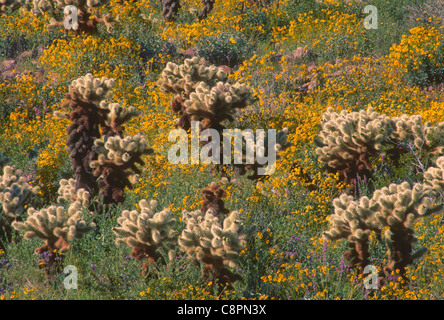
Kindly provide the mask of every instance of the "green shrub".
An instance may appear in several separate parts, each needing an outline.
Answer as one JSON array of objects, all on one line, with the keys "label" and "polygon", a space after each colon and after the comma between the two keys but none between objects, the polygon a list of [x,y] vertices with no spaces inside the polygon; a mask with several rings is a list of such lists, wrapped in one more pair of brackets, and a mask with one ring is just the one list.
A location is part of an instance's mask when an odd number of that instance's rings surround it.
[{"label": "green shrub", "polygon": [[426,54],[418,58],[420,66],[419,68],[415,68],[415,64],[412,60],[408,65],[408,70],[406,74],[406,78],[409,83],[414,86],[425,87],[435,85],[444,82],[444,46],[442,46],[438,49],[438,53],[435,59],[430,59]]},{"label": "green shrub", "polygon": [[232,33],[221,32],[218,36],[211,35],[203,38],[197,43],[196,47],[199,55],[204,58],[212,64],[219,65],[226,65],[230,67],[238,66],[251,55],[254,49],[254,45],[245,38],[240,32]]}]

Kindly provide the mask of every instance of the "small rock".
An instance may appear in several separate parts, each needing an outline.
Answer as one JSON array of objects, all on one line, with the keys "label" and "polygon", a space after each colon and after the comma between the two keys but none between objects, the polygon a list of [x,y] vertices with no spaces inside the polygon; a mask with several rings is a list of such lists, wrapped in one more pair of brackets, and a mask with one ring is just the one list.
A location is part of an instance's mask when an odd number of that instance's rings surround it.
[{"label": "small rock", "polygon": [[16,60],[4,60],[0,65],[0,72],[1,72],[12,69],[16,64]]},{"label": "small rock", "polygon": [[19,62],[21,60],[27,59],[32,57],[33,55],[32,51],[25,51],[19,55],[18,58]]},{"label": "small rock", "polygon": [[9,70],[1,72],[0,76],[2,80],[6,80],[13,79],[17,74],[18,73],[14,70]]},{"label": "small rock", "polygon": [[280,53],[276,53],[272,55],[266,60],[271,61],[280,61],[283,55]]},{"label": "small rock", "polygon": [[189,48],[185,50],[180,53],[180,54],[186,58],[191,58],[197,55],[197,54],[196,50],[192,48]]},{"label": "small rock", "polygon": [[307,72],[309,73],[313,72],[316,67],[317,66],[313,63],[311,64],[307,67]]},{"label": "small rock", "polygon": [[331,77],[338,77],[343,74],[343,70],[339,70],[337,71],[336,71],[330,74]]},{"label": "small rock", "polygon": [[316,54],[310,50],[306,49],[302,47],[298,47],[297,49],[293,51],[286,55],[284,56],[288,59],[287,60],[297,64],[304,63],[315,63],[317,60],[317,54]]}]

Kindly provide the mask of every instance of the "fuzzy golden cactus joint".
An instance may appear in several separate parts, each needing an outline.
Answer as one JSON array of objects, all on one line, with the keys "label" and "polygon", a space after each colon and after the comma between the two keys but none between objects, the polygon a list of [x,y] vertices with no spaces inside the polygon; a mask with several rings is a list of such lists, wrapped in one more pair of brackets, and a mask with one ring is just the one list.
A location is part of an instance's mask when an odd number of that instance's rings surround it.
[{"label": "fuzzy golden cactus joint", "polygon": [[30,185],[26,182],[22,171],[17,169],[13,166],[5,166],[3,169],[3,174],[0,178],[0,201],[3,210],[6,215],[13,218],[23,213],[26,204],[29,200],[31,196],[35,194],[39,191],[39,187]]},{"label": "fuzzy golden cactus joint", "polygon": [[444,189],[444,157],[442,156],[438,158],[437,158],[435,166],[433,166],[427,169],[427,170],[424,174],[424,183],[432,189],[437,197],[441,196]]},{"label": "fuzzy golden cactus joint", "polygon": [[416,241],[413,228],[413,224],[416,219],[424,217],[434,213],[442,212],[444,205],[440,203],[435,204],[431,201],[435,191],[428,184],[417,183],[410,185],[407,181],[400,184],[392,184],[375,191],[372,198],[364,197],[355,202],[352,196],[344,195],[332,201],[336,211],[329,218],[331,228],[323,234],[329,240],[348,239],[352,250],[345,253],[345,257],[350,259],[353,266],[365,267],[368,262],[369,255],[368,250],[368,240],[371,233],[381,234],[383,230],[388,250],[388,258],[383,267],[384,276],[387,277],[396,270],[400,270],[400,276],[405,278],[406,267],[424,251],[412,252],[412,243]]},{"label": "fuzzy golden cactus joint", "polygon": [[238,275],[228,269],[238,266],[239,256],[240,251],[244,249],[246,245],[249,232],[240,219],[238,211],[234,211],[226,215],[219,215],[215,216],[211,209],[205,212],[198,210],[190,212],[185,210],[181,213],[186,226],[178,240],[179,247],[190,257],[194,257],[204,265],[204,276],[208,281],[211,276],[221,285],[230,284],[242,278]]},{"label": "fuzzy golden cactus joint", "polygon": [[148,201],[142,199],[139,203],[140,210],[124,210],[121,215],[117,220],[120,226],[112,228],[117,237],[116,244],[123,244],[132,247],[131,255],[138,260],[146,260],[142,267],[147,271],[150,264],[156,263],[163,254],[158,250],[163,249],[170,257],[177,241],[177,237],[174,228],[176,221],[172,216],[171,210],[165,209],[157,212],[158,202],[155,200]]},{"label": "fuzzy golden cactus joint", "polygon": [[123,124],[135,117],[139,116],[142,113],[133,106],[125,107],[122,106],[118,103],[111,103],[107,104],[105,101],[101,101],[100,108],[104,110],[108,110],[104,123],[101,131],[102,135],[117,135],[122,136],[124,131]]},{"label": "fuzzy golden cactus joint", "polygon": [[83,214],[81,202],[76,201],[71,204],[68,209],[62,206],[52,206],[38,210],[31,208],[28,209],[28,218],[23,222],[16,221],[12,223],[13,228],[24,233],[24,238],[27,240],[34,238],[38,238],[46,242],[45,244],[35,249],[35,253],[44,256],[40,262],[40,267],[46,271],[48,276],[52,274],[60,272],[62,255],[68,251],[71,247],[71,242],[82,237],[86,234],[94,230],[96,226],[94,222],[88,223],[83,220]]},{"label": "fuzzy golden cactus joint", "polygon": [[76,180],[72,179],[64,179],[60,180],[60,186],[58,190],[59,197],[58,195],[57,201],[61,204],[69,204],[73,202],[80,201],[84,206],[88,204],[90,200],[90,196],[89,192],[82,188],[76,190]]},{"label": "fuzzy golden cactus joint", "polygon": [[141,156],[151,154],[155,151],[147,146],[146,138],[141,133],[134,136],[127,136],[123,138],[119,136],[101,137],[103,138],[95,140],[95,147],[98,154],[98,158],[90,163],[91,168],[94,170],[93,175],[99,179],[99,185],[101,189],[101,195],[105,204],[120,203],[124,201],[124,191],[126,187],[131,188],[138,180],[140,170],[137,165],[143,166],[144,162]]},{"label": "fuzzy golden cactus joint", "polygon": [[[17,169],[13,166],[5,166],[2,171],[3,173],[0,177],[0,247],[4,248],[4,243],[10,242],[13,230],[11,226],[13,221],[15,221],[18,217],[22,215],[32,196],[38,193],[40,187],[36,186],[31,186],[25,179],[22,171]],[[3,158],[5,164],[7,159],[8,158]]]}]

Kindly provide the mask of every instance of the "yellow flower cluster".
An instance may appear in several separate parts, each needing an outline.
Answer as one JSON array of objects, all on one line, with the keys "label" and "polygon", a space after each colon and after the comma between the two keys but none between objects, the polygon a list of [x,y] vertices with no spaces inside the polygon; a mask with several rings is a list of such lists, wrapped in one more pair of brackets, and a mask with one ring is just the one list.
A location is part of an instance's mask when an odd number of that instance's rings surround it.
[{"label": "yellow flower cluster", "polygon": [[400,43],[392,46],[389,58],[389,62],[391,66],[396,67],[403,71],[404,73],[408,72],[408,66],[411,64],[414,70],[420,69],[421,64],[421,60],[418,59],[424,56],[431,60],[437,59],[438,50],[442,44],[443,37],[440,31],[433,26],[429,27],[418,26],[410,29],[410,34],[403,36]]}]

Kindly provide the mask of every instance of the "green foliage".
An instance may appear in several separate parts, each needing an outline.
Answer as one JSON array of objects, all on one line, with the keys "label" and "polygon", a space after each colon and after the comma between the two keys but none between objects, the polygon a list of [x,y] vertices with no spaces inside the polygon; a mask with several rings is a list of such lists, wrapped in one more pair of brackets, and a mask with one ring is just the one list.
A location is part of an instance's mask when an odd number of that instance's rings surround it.
[{"label": "green foliage", "polygon": [[430,59],[428,55],[424,55],[418,58],[416,62],[410,60],[408,66],[408,70],[405,76],[407,81],[413,86],[417,86],[422,88],[430,86],[435,85],[441,84],[444,80],[444,45],[441,45],[437,50],[436,54],[436,58]]},{"label": "green foliage", "polygon": [[228,33],[226,32],[221,32],[220,34],[207,36],[200,39],[196,45],[199,56],[203,57],[212,64],[219,65],[226,65],[230,67],[238,66],[252,55],[255,48],[254,44],[239,32]]},{"label": "green foliage", "polygon": [[290,0],[288,1],[287,1],[286,5],[283,10],[287,15],[289,20],[297,20],[299,14],[308,12],[312,11],[315,12],[319,10],[323,6],[320,1],[312,0]]},{"label": "green foliage", "polygon": [[[264,41],[269,39],[271,35],[271,30],[272,20],[271,22],[272,17],[262,10],[259,11],[250,9],[245,12],[245,18],[243,21],[245,30],[244,33],[246,37],[256,41]],[[260,28],[260,31],[257,29]]]}]

